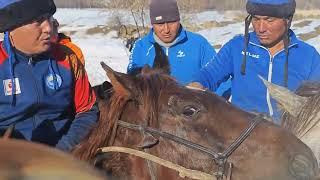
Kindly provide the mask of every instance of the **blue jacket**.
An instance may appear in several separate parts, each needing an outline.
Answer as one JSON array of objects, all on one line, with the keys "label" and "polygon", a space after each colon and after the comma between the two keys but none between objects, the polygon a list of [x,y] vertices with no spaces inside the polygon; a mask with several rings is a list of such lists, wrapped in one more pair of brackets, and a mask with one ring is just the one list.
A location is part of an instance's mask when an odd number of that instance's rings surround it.
[{"label": "blue jacket", "polygon": [[[0,78],[2,87],[0,89],[0,129],[5,129],[12,125],[15,125],[15,130],[22,134],[26,140],[39,142],[54,146],[62,150],[69,151],[87,135],[92,126],[94,126],[98,117],[98,109],[96,103],[96,97],[90,86],[87,75],[82,64],[68,47],[60,45],[53,45],[52,52],[34,57],[28,57],[21,53],[10,48],[7,38],[5,41],[0,43]],[[14,76],[14,88],[11,82]],[[11,56],[14,51],[15,57]]]},{"label": "blue jacket", "polygon": [[[205,38],[198,34],[193,33],[185,30],[182,27],[179,33],[175,44],[169,48],[162,47],[164,51],[168,57],[171,70],[171,76],[175,77],[180,84],[185,85],[191,82],[194,77],[200,70],[203,67],[209,62],[213,60],[216,53],[214,49],[208,42]],[[152,67],[154,62],[155,54],[154,45],[155,41],[153,36],[154,32],[152,28],[148,35],[136,41],[136,42],[133,46],[131,56],[130,54],[129,64],[127,70],[128,73],[132,72],[135,68],[142,67],[146,64]],[[219,92],[220,96],[223,92]]]},{"label": "blue jacket", "polygon": [[[229,76],[233,76],[232,83],[232,103],[246,111],[254,111],[266,113],[272,116],[277,121],[279,121],[279,111],[274,100],[270,98],[266,88],[263,83],[258,77],[259,74],[268,81],[278,85],[283,85],[284,81],[284,71],[286,56],[284,49],[271,57],[269,50],[261,45],[255,33],[253,32],[249,34],[249,41],[247,55],[246,75],[241,75],[241,70],[244,42],[244,36],[237,36],[224,45],[217,55],[216,60],[210,63],[197,74],[194,81],[199,82],[206,87],[213,91],[214,91],[225,78]],[[288,83],[288,89],[294,91],[300,86],[303,81],[310,80],[320,80],[320,57],[315,48],[307,44],[296,38],[295,34],[290,29],[290,38],[291,42],[289,46]]]}]

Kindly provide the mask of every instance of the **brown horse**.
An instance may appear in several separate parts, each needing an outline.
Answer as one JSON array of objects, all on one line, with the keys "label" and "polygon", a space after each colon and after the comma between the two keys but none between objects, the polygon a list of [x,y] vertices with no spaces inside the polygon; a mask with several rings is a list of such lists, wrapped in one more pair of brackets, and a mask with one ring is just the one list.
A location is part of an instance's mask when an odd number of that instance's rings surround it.
[{"label": "brown horse", "polygon": [[[309,148],[293,135],[285,130],[265,120],[261,117],[243,111],[230,104],[223,99],[209,92],[188,88],[178,85],[174,79],[157,71],[145,67],[138,76],[131,76],[114,71],[104,64],[102,64],[113,86],[113,94],[109,101],[100,101],[99,105],[101,113],[99,123],[92,131],[86,140],[73,150],[73,154],[83,160],[94,161],[98,148],[106,146],[122,146],[142,150],[190,169],[194,169],[214,175],[219,179],[226,175],[230,175],[232,180],[287,180],[314,179],[318,172],[318,167],[315,157]],[[105,170],[113,175],[122,179],[180,179],[177,173],[139,158],[118,153],[111,153],[103,163]],[[125,122],[130,124],[124,127]]]},{"label": "brown horse", "polygon": [[25,180],[29,179],[36,180],[58,180],[62,179],[75,180],[103,180],[104,177],[87,164],[76,159],[69,155],[44,145],[28,142],[27,141],[4,138],[5,139],[0,139],[0,180]]}]

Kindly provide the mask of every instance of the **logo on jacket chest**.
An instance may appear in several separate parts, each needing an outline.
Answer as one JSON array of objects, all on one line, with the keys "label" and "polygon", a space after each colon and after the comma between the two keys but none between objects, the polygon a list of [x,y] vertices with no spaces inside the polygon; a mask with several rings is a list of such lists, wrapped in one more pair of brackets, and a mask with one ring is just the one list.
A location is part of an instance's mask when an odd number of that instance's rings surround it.
[{"label": "logo on jacket chest", "polygon": [[[251,53],[250,52],[246,52],[247,56],[257,59],[261,58],[260,57],[260,55]],[[242,51],[241,54],[244,55],[244,51]]]},{"label": "logo on jacket chest", "polygon": [[[9,96],[13,95],[13,86],[12,79],[5,79],[7,80],[3,80],[3,82],[4,92],[5,96]],[[14,86],[15,91],[14,94],[16,94],[16,95],[21,93],[21,90],[19,80],[18,78],[14,78],[14,82],[15,88]]]},{"label": "logo on jacket chest", "polygon": [[62,83],[62,79],[61,76],[60,76],[57,74],[48,74],[45,81],[46,81],[46,86],[51,89],[54,90],[56,90],[61,87]]},{"label": "logo on jacket chest", "polygon": [[181,50],[180,49],[177,53],[177,58],[182,58],[186,56],[185,53]]}]

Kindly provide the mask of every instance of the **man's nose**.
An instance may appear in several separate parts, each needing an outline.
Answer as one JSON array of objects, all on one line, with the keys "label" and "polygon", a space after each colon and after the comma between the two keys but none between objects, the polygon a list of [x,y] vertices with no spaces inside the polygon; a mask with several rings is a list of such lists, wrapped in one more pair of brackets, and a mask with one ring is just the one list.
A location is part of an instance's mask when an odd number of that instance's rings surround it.
[{"label": "man's nose", "polygon": [[267,29],[266,22],[264,21],[260,21],[259,24],[258,28],[259,32],[265,32]]},{"label": "man's nose", "polygon": [[164,23],[163,31],[166,33],[169,33],[170,31],[168,24],[169,23]]}]

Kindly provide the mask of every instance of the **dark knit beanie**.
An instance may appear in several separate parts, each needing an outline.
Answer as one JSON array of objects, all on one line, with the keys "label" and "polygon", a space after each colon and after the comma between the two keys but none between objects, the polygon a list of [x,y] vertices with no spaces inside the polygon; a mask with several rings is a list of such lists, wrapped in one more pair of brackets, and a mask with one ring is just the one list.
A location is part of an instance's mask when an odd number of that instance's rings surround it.
[{"label": "dark knit beanie", "polygon": [[294,0],[248,0],[246,6],[247,12],[252,15],[256,15],[267,16],[282,18],[288,18],[294,14],[295,12],[296,5],[296,1]]},{"label": "dark knit beanie", "polygon": [[4,32],[13,29],[29,22],[39,17],[46,15],[53,15],[56,11],[56,7],[53,0],[0,0],[0,32]]},{"label": "dark knit beanie", "polygon": [[149,5],[150,12],[150,16],[151,24],[156,24],[168,22],[173,22],[178,21],[180,20],[180,16],[178,6],[176,0],[151,0],[151,2]]}]

